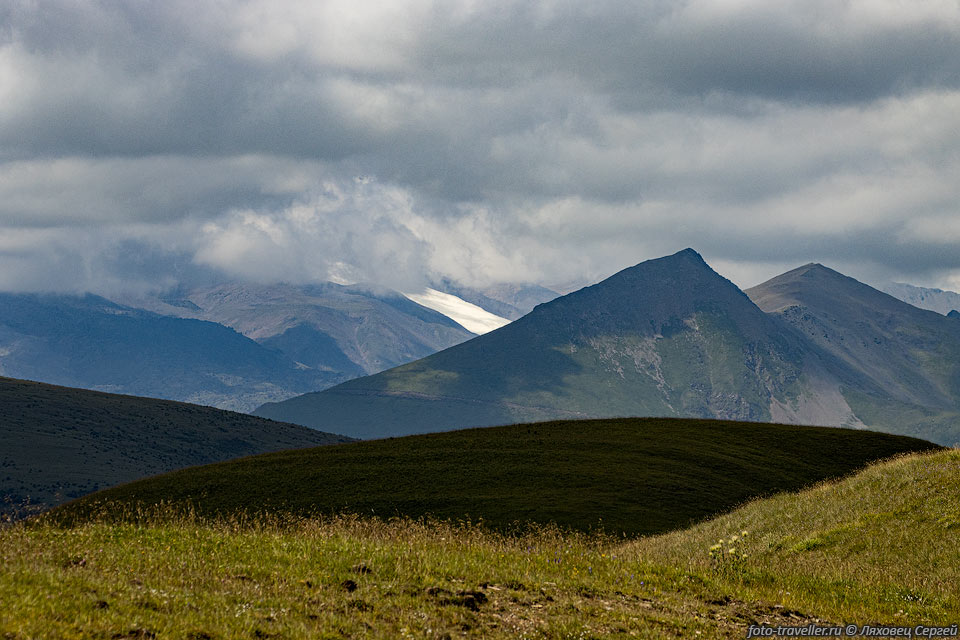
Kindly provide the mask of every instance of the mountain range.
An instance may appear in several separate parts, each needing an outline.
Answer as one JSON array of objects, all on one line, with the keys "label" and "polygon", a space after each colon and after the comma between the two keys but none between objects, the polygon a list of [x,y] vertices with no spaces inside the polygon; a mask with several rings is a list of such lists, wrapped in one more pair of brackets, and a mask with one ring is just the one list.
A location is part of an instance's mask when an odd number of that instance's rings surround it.
[{"label": "mountain range", "polygon": [[[274,284],[270,285],[232,284],[170,292],[153,302],[153,310],[170,315],[199,318],[225,325],[312,368],[337,372],[346,377],[375,373],[424,356],[475,336],[445,315],[416,303],[396,291],[375,285],[346,286],[328,282],[311,285]],[[143,306],[150,304],[150,300],[140,300]]]},{"label": "mountain range", "polygon": [[278,403],[264,404],[255,414],[364,438],[369,438],[537,420],[621,416],[678,416],[860,427],[913,435],[950,445],[960,439],[960,322],[917,308],[818,264],[806,265],[744,292],[712,270],[695,251],[690,249],[628,268],[597,284],[547,302],[507,326],[408,364]]},{"label": "mountain range", "polygon": [[92,295],[0,294],[0,374],[74,387],[184,401],[248,412],[265,402],[326,388],[348,379],[396,366],[468,339],[474,335],[443,314],[421,306],[392,290],[324,284],[308,286],[225,285],[115,301]]},{"label": "mountain range", "polygon": [[0,375],[104,391],[173,399],[246,411],[260,403],[329,386],[345,379],[329,371],[301,366],[278,351],[269,349],[225,326],[207,321],[169,317],[121,305],[93,295],[77,296],[30,294],[0,294]]}]

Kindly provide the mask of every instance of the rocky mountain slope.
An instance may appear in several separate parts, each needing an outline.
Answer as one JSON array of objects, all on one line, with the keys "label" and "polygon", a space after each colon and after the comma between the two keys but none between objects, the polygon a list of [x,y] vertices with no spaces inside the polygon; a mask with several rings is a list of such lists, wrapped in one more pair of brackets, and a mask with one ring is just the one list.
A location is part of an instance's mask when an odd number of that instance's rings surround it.
[{"label": "rocky mountain slope", "polygon": [[[960,439],[960,323],[935,312],[917,308],[819,264],[808,264],[746,291],[760,308],[792,327],[810,343],[829,356],[836,384],[831,393],[840,395],[863,425],[918,436],[950,445]],[[825,391],[812,389],[804,391],[806,399]]]},{"label": "rocky mountain slope", "polygon": [[711,269],[695,251],[687,249],[669,257],[643,262],[594,285],[538,306],[530,314],[498,330],[402,367],[257,409],[257,414],[366,438],[534,420],[580,417],[679,416],[874,428],[923,437],[949,444],[960,438],[956,419],[960,398],[957,346],[960,328],[954,320],[914,308],[862,284],[818,266],[807,266],[749,291],[754,300]]}]

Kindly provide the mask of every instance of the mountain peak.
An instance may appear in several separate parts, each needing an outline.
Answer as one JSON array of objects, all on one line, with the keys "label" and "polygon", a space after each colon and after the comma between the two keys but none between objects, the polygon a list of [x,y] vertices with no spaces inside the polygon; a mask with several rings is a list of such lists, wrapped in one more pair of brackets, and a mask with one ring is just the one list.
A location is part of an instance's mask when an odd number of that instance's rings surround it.
[{"label": "mountain peak", "polygon": [[657,273],[669,274],[674,269],[676,275],[693,276],[698,273],[708,275],[714,278],[721,278],[704,260],[700,254],[691,248],[687,248],[673,254],[657,258],[647,260],[622,270],[594,286],[602,285],[614,281],[629,274],[642,272],[646,275]]},{"label": "mountain peak", "polygon": [[[765,312],[777,312],[792,306],[811,304],[814,299],[826,305],[835,304],[840,300],[869,299],[877,302],[876,297],[892,298],[850,277],[818,263],[807,263],[744,291]],[[878,302],[882,305],[886,302],[882,300]]]},{"label": "mountain peak", "polygon": [[675,264],[684,263],[701,267],[713,273],[713,271],[697,251],[688,247],[673,254],[645,261],[634,266],[634,268],[650,263]]},{"label": "mountain peak", "polygon": [[665,328],[677,326],[698,312],[707,311],[728,314],[742,326],[761,330],[765,317],[737,286],[714,271],[695,250],[688,248],[671,255],[645,261],[621,271],[598,283],[539,306],[523,320],[541,327],[551,325],[562,335],[615,335],[638,332],[642,335],[659,335]]},{"label": "mountain peak", "polygon": [[695,259],[705,263],[701,255],[697,251],[689,247],[677,252],[671,256],[666,256],[667,258],[676,257],[681,257],[695,258]]},{"label": "mountain peak", "polygon": [[912,305],[864,283],[817,263],[810,263],[775,277],[761,284],[746,290],[746,294],[766,313],[776,313],[795,306],[828,310],[833,314],[842,314],[853,316],[860,314],[873,315],[879,313],[898,314],[930,313],[918,309]]},{"label": "mountain peak", "polygon": [[[800,278],[816,278],[831,277],[836,278],[849,279],[848,277],[820,263],[811,262],[784,273],[768,281],[772,282],[776,281],[781,282],[794,280]],[[759,286],[768,284],[766,282]]]}]

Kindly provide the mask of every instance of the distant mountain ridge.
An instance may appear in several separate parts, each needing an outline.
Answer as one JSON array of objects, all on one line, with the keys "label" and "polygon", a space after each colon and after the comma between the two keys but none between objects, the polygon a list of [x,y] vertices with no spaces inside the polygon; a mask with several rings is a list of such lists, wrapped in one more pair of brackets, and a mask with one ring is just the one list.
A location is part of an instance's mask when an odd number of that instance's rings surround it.
[{"label": "distant mountain ridge", "polygon": [[808,264],[746,291],[760,308],[785,322],[832,359],[830,369],[839,384],[837,388],[856,416],[865,426],[914,435],[946,444],[952,444],[960,440],[960,324],[936,312],[920,309],[819,264]]},{"label": "distant mountain ridge", "polygon": [[308,366],[344,373],[343,379],[376,372],[419,358],[470,338],[474,335],[445,315],[411,301],[399,292],[375,285],[341,285],[328,282],[308,285],[275,284],[265,285],[235,283],[170,292],[161,299],[140,299],[130,303],[170,315],[199,318],[228,326],[256,341],[275,347],[285,353],[292,346],[295,352],[288,354],[295,358],[303,355],[304,340],[322,346]]},{"label": "distant mountain ridge", "polygon": [[319,285],[224,285],[193,290],[175,290],[159,296],[127,298],[118,303],[94,295],[0,294],[0,374],[83,388],[184,401],[249,412],[263,403],[325,388],[350,379],[405,363],[467,339],[474,335],[446,316],[422,306],[389,289],[367,286],[347,287],[328,283]]},{"label": "distant mountain ridge", "polygon": [[[597,284],[548,302],[503,328],[412,363],[319,392],[261,406],[255,414],[367,438],[534,420],[626,416],[673,416],[869,427],[925,437],[948,445],[959,439],[960,375],[960,328],[954,320],[917,309],[821,266],[809,265],[745,292],[714,272],[693,249],[688,250],[630,267]],[[896,365],[883,367],[883,344],[897,349]],[[831,305],[853,304],[853,316],[840,318]],[[809,327],[820,322],[828,338],[818,339]],[[839,339],[863,344],[856,349],[838,346]],[[915,393],[907,393],[911,379],[919,385]],[[925,412],[920,401],[935,402]]]},{"label": "distant mountain ridge", "polygon": [[212,322],[164,316],[112,302],[94,295],[77,296],[44,294],[0,294],[0,375],[36,380],[60,385],[186,401],[246,411],[261,403],[329,386],[345,379],[334,373],[302,367],[279,352],[267,348],[229,328]]},{"label": "distant mountain ridge", "polygon": [[947,316],[951,311],[960,310],[960,293],[933,288],[920,287],[903,283],[889,283],[880,289],[890,295],[919,308],[935,311]]}]

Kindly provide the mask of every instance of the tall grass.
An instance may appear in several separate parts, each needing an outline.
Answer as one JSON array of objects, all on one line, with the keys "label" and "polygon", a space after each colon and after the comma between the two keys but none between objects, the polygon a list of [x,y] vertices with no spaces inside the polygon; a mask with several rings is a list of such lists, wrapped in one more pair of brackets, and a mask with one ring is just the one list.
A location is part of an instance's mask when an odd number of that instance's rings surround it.
[{"label": "tall grass", "polygon": [[[136,513],[136,523],[95,522],[64,530],[47,523],[25,524],[0,532],[0,597],[7,606],[0,613],[0,630],[16,638],[123,637],[220,638],[249,637],[594,637],[615,634],[655,637],[644,617],[635,611],[636,602],[654,587],[638,567],[615,556],[616,542],[599,534],[563,532],[554,527],[534,527],[511,534],[497,533],[475,523],[401,519],[391,520],[345,516],[317,519],[242,517],[201,520],[191,513]],[[679,609],[663,619],[677,633],[690,625]]]},{"label": "tall grass", "polygon": [[[788,493],[753,502],[733,512],[683,531],[639,540],[623,551],[650,563],[710,576],[711,580],[746,597],[772,599],[839,619],[902,621],[951,624],[960,620],[960,451],[950,450],[938,454],[903,456],[868,469],[841,482],[827,482],[801,493]],[[719,563],[706,550],[719,544],[723,553]]]}]

